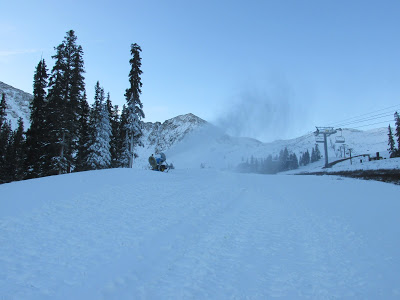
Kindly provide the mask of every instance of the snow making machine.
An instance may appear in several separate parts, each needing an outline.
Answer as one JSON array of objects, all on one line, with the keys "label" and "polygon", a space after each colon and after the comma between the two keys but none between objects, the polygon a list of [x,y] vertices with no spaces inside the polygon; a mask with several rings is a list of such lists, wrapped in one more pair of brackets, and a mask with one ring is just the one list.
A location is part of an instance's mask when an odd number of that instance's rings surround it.
[{"label": "snow making machine", "polygon": [[168,171],[170,168],[167,162],[166,161],[166,157],[164,153],[161,153],[154,156],[153,154],[150,156],[148,160],[152,170],[157,171],[162,171],[160,172]]}]

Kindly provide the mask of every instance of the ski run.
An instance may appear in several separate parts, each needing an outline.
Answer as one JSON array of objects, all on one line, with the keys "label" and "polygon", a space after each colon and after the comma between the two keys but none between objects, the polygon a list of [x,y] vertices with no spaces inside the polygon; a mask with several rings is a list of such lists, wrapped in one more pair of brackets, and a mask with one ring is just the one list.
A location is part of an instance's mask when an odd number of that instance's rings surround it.
[{"label": "ski run", "polygon": [[400,299],[400,293],[400,186],[384,183],[328,176],[268,175],[242,174],[204,169],[191,170],[179,169],[166,173],[129,169],[113,169],[55,176],[0,185],[0,300],[36,299],[319,299]]}]

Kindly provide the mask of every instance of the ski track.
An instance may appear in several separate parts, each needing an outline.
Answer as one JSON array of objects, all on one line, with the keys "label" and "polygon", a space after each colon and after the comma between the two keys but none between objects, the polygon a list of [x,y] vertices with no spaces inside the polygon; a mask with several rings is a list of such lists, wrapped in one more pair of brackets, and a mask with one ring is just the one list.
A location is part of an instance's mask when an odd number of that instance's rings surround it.
[{"label": "ski track", "polygon": [[[287,184],[301,178],[290,176],[265,176],[210,172],[204,172],[202,179],[198,180],[199,173],[178,172],[154,175],[154,188],[133,183],[103,185],[96,193],[79,194],[68,200],[51,202],[23,216],[0,219],[0,267],[7,272],[0,272],[0,292],[7,291],[0,299],[57,299],[67,295],[72,299],[230,299],[300,298],[323,299],[364,298],[394,298],[399,296],[397,289],[383,291],[379,286],[385,279],[374,272],[374,266],[399,262],[384,258],[370,250],[361,233],[356,233],[346,219],[339,216],[319,214],[307,201],[294,197]],[[300,179],[311,187],[314,176]],[[332,182],[340,185],[341,181]]]}]

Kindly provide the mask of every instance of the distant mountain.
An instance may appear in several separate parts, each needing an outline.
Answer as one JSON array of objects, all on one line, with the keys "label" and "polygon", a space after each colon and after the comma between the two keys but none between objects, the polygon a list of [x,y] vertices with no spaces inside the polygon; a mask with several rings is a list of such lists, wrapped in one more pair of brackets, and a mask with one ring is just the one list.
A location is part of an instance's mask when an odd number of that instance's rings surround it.
[{"label": "distant mountain", "polygon": [[139,157],[135,160],[135,166],[142,168],[142,167],[146,168],[148,164],[147,160],[150,155],[166,151],[183,140],[186,137],[193,132],[195,132],[204,127],[211,126],[208,122],[190,113],[189,114],[181,115],[165,121],[164,123],[158,122],[153,123],[151,122],[144,122],[143,134],[141,141],[144,147],[137,147],[135,150]]},{"label": "distant mountain", "polygon": [[20,117],[23,119],[25,131],[30,125],[30,111],[29,107],[33,97],[32,95],[23,91],[6,84],[0,81],[0,97],[4,92],[7,105],[7,110],[6,108],[7,115],[7,119],[11,121],[12,127],[14,130],[17,126],[17,122]]},{"label": "distant mountain", "polygon": [[[307,150],[311,153],[312,149],[316,144],[316,139],[312,132],[291,140],[281,140],[268,143],[263,143],[253,139],[232,137],[227,135],[220,131],[216,127],[210,126],[204,126],[186,136],[181,142],[177,143],[165,152],[170,161],[177,167],[184,168],[198,168],[202,167],[224,169],[234,169],[239,163],[243,162],[252,157],[261,159],[266,157],[271,154],[273,157],[280,154],[278,153],[287,146],[289,152],[296,154],[298,158]],[[362,131],[351,129],[343,129],[342,135],[345,139],[346,158],[349,156],[348,148],[352,148],[352,156],[367,154],[375,156],[378,151],[382,157],[388,157],[387,144],[387,128],[381,128],[366,131]],[[328,137],[328,157],[330,162],[343,158],[343,143],[336,143],[336,138],[340,133]],[[318,143],[320,151],[324,157],[324,144]],[[323,167],[324,158],[316,164]]]}]

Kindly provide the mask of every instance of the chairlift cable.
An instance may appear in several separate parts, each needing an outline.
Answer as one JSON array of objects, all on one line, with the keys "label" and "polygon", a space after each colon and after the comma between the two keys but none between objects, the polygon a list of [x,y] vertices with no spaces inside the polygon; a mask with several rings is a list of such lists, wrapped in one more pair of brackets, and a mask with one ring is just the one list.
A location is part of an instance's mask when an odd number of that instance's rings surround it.
[{"label": "chairlift cable", "polygon": [[[393,111],[393,108],[398,108],[400,111],[400,104],[396,104],[398,105],[395,105],[381,109],[367,113],[352,117],[345,119],[341,121],[329,123],[332,124],[329,126],[334,127],[340,127],[336,125],[341,123],[349,121],[355,119],[365,116],[377,113],[378,112],[384,111],[390,109]],[[375,115],[371,115],[373,116],[368,116],[370,117],[377,116]],[[386,113],[388,113],[387,111]]]},{"label": "chairlift cable", "polygon": [[378,115],[365,118],[357,120],[356,120],[349,122],[340,124],[337,126],[335,127],[342,127],[354,124],[367,122],[372,120],[389,117],[393,115],[392,113],[389,114],[385,113],[384,114],[380,114]]}]

